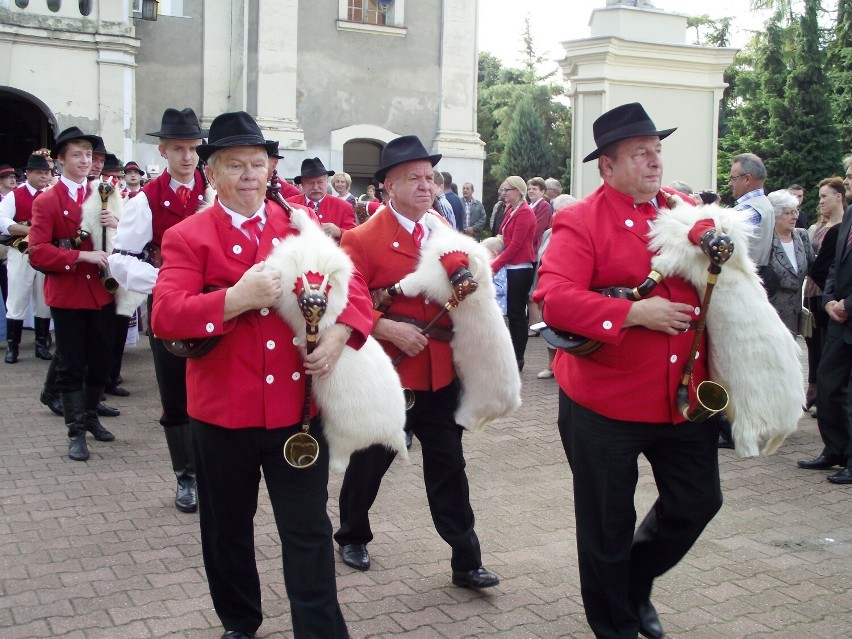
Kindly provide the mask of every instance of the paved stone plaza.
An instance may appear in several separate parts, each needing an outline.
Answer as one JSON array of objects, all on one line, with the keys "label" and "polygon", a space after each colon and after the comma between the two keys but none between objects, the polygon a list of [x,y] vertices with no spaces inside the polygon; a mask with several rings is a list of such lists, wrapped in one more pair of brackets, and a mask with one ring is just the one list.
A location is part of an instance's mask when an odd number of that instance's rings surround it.
[{"label": "paved stone plaza", "polygon": [[[112,444],[88,440],[92,458],[84,463],[68,460],[64,423],[36,401],[47,363],[33,358],[32,332],[25,332],[19,364],[0,366],[2,437],[0,441],[0,639],[59,637],[70,639],[167,637],[218,639],[222,631],[209,599],[201,560],[197,516],[179,513],[172,505],[174,483],[162,430],[148,339],[126,353],[123,377],[132,397],[108,400],[122,409],[121,417],[102,420],[118,437]],[[498,587],[480,594],[450,585],[449,551],[434,530],[427,509],[416,440],[410,465],[398,460],[389,471],[373,512],[372,570],[360,574],[337,560],[339,597],[353,638],[459,639],[464,637],[513,639],[590,637],[579,595],[570,472],[555,427],[557,388],[555,381],[535,379],[547,356],[540,339],[531,338],[524,371],[523,408],[510,418],[465,438],[471,493],[485,565],[503,579]],[[725,505],[685,561],[658,582],[653,598],[671,639],[818,639],[852,637],[852,488],[827,483],[826,472],[798,470],[795,460],[813,457],[822,449],[814,419],[804,416],[798,430],[772,458],[740,460],[730,451],[720,452]],[[291,637],[288,606],[281,572],[280,549],[268,499],[263,491],[256,521],[257,558],[263,585],[265,620],[257,637],[265,639]],[[655,497],[655,488],[645,465],[636,498],[641,517]],[[340,476],[331,476],[329,511],[336,526]]]}]

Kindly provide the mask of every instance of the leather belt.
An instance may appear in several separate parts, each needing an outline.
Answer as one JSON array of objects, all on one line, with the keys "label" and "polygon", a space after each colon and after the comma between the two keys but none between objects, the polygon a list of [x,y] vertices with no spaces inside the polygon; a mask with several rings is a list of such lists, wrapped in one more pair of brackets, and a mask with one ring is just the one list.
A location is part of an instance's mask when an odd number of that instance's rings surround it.
[{"label": "leather belt", "polygon": [[[450,329],[435,326],[430,329],[426,335],[430,338],[434,339],[438,341],[449,342],[453,339],[454,332]],[[404,322],[416,326],[422,330],[427,326],[427,322],[421,321],[409,317],[390,314],[385,314],[383,317],[392,321]]]}]

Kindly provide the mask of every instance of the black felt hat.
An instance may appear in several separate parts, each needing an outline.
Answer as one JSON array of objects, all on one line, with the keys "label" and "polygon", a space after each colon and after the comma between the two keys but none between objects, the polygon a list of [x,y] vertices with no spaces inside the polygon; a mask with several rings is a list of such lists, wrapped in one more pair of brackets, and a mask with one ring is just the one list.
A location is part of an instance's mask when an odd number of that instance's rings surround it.
[{"label": "black felt hat", "polygon": [[40,153],[34,153],[29,156],[24,170],[46,170],[50,171],[51,167],[46,157]]},{"label": "black felt hat", "polygon": [[661,139],[668,137],[676,128],[658,130],[640,103],[635,102],[616,107],[598,117],[593,124],[593,132],[597,148],[583,159],[583,163],[599,157],[604,147],[618,141],[634,137],[657,136]]},{"label": "black felt hat", "polygon": [[433,167],[442,159],[442,154],[429,154],[417,136],[407,135],[391,140],[383,150],[380,159],[381,165],[375,174],[376,179],[383,182],[388,171],[394,167],[407,162],[422,160],[428,160]]},{"label": "black felt hat", "polygon": [[267,140],[267,143],[273,145],[272,150],[268,150],[269,157],[273,157],[279,159],[283,159],[283,156],[279,152],[279,142],[275,141]]},{"label": "black felt hat", "polygon": [[302,178],[313,177],[324,175],[328,176],[332,176],[336,173],[330,170],[326,170],[321,160],[317,157],[313,158],[307,158],[301,163],[300,175],[295,176],[293,180],[295,184],[300,184],[302,179]]},{"label": "black felt hat", "polygon": [[5,177],[9,175],[15,175],[15,171],[13,167],[7,164],[0,164],[0,177]]},{"label": "black felt hat", "polygon": [[107,153],[105,158],[105,162],[102,171],[122,171],[123,167],[121,161],[115,155],[111,153]]},{"label": "black felt hat", "polygon": [[278,143],[266,140],[256,122],[247,112],[241,111],[237,112],[225,113],[216,117],[211,124],[208,143],[199,145],[196,150],[200,158],[205,161],[216,151],[226,148],[245,146],[260,146],[265,148],[267,154],[277,150]]},{"label": "black felt hat", "polygon": [[56,158],[66,145],[70,142],[76,140],[81,140],[89,142],[93,146],[93,151],[99,147],[103,147],[103,141],[101,137],[96,135],[89,135],[85,134],[77,127],[69,127],[61,132],[57,138],[51,151],[52,157]]},{"label": "black felt hat", "polygon": [[150,136],[167,139],[201,139],[205,137],[210,133],[206,130],[202,130],[195,112],[189,107],[179,111],[173,108],[167,108],[163,114],[161,121],[161,126],[159,131],[147,133]]}]

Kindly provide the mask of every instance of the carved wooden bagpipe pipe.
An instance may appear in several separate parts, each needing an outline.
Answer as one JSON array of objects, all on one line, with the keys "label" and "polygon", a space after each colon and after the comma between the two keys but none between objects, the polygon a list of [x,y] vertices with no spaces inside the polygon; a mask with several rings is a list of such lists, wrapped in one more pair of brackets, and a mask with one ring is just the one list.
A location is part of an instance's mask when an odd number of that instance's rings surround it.
[{"label": "carved wooden bagpipe pipe", "polygon": [[[100,282],[107,292],[114,294],[119,290],[119,283],[110,274],[108,268],[104,267],[100,269]],[[101,201],[101,213],[107,212],[107,207],[109,196],[116,188],[109,182],[100,182],[97,191]],[[101,226],[101,250],[107,252],[107,226]]]},{"label": "carved wooden bagpipe pipe", "polygon": [[[726,408],[729,400],[728,392],[721,384],[708,380],[703,381],[695,388],[692,378],[695,358],[705,329],[707,312],[710,304],[713,290],[723,265],[732,255],[735,246],[728,236],[719,234],[711,227],[703,233],[700,239],[700,247],[710,261],[707,271],[707,283],[698,318],[690,327],[696,330],[681,378],[681,382],[676,392],[676,401],[679,412],[687,419],[694,422],[704,420]],[[601,342],[544,326],[539,332],[550,346],[563,350],[575,356],[587,356],[602,346]],[[607,297],[615,297],[636,301],[648,296],[663,278],[659,272],[651,271],[643,283],[634,288],[624,287],[613,287],[596,291]],[[690,387],[694,392],[694,398],[690,401]]]}]

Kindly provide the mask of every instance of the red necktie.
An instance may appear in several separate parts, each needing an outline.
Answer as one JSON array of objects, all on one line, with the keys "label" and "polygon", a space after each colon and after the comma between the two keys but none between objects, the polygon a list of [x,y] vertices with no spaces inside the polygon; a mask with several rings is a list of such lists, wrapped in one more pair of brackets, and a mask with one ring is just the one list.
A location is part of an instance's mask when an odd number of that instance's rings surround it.
[{"label": "red necktie", "polygon": [[84,200],[84,187],[82,186],[78,186],[77,193],[76,201],[78,205],[82,205],[82,204]]},{"label": "red necktie", "polygon": [[253,241],[255,246],[259,245],[260,237],[260,230],[261,216],[253,216],[241,224],[241,228],[245,230]]},{"label": "red necktie", "polygon": [[191,191],[188,187],[184,186],[180,186],[177,190],[177,195],[178,199],[184,208],[187,204],[191,195]]},{"label": "red necktie", "polygon": [[424,236],[424,232],[423,229],[419,223],[415,223],[414,229],[412,232],[412,236],[416,245],[421,248],[423,240]]}]

